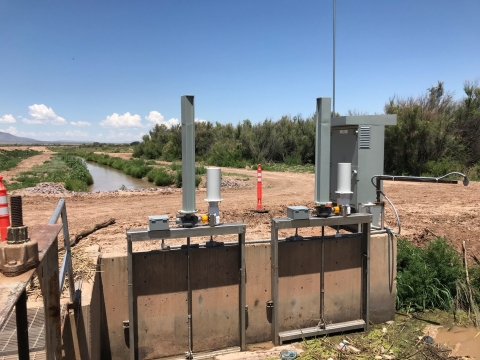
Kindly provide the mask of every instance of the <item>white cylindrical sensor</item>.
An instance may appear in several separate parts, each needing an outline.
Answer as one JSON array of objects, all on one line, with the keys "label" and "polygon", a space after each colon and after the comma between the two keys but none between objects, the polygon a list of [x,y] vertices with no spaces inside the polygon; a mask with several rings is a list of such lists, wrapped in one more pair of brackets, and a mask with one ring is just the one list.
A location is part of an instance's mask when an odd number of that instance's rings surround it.
[{"label": "white cylindrical sensor", "polygon": [[337,184],[337,189],[336,193],[343,194],[350,194],[352,193],[351,188],[351,181],[352,177],[351,168],[351,163],[338,163]]},{"label": "white cylindrical sensor", "polygon": [[211,167],[206,169],[207,187],[207,197],[205,200],[209,202],[217,202],[222,201],[220,193],[221,191],[221,169],[217,167]]}]

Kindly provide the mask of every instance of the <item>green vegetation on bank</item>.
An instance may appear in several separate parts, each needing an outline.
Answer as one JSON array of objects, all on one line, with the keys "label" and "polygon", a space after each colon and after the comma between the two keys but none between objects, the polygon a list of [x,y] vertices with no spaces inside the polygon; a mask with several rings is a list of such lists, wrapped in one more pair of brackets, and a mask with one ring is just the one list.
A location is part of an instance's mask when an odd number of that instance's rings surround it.
[{"label": "green vegetation on bank", "polygon": [[8,170],[17,166],[19,162],[23,160],[32,156],[41,154],[41,152],[34,150],[29,149],[25,150],[4,150],[0,149],[0,171]]},{"label": "green vegetation on bank", "polygon": [[[404,98],[394,97],[385,104],[385,114],[397,114],[398,125],[386,127],[385,140],[385,173],[396,175],[429,175],[438,176],[454,170],[466,172],[472,180],[480,177],[480,88],[478,83],[465,82],[463,98],[456,100],[446,91],[442,82],[438,82],[423,95],[415,98],[411,97]],[[294,167],[300,165],[309,165],[311,170],[315,160],[315,116],[305,118],[298,116],[284,116],[276,122],[269,119],[255,125],[249,120],[244,120],[236,125],[205,122],[195,123],[195,148],[197,159],[209,165],[238,167],[253,166],[260,162],[267,171],[270,163],[283,165],[270,165],[274,170]],[[155,125],[148,135],[144,135],[141,142],[134,147],[133,156],[139,158],[177,161],[181,160],[181,125],[168,128],[164,125]],[[299,167],[297,171],[305,168]]]},{"label": "green vegetation on bank", "polygon": [[408,312],[424,311],[430,309],[439,309],[449,311],[456,315],[460,311],[468,311],[474,317],[479,317],[478,306],[480,302],[480,264],[475,264],[468,267],[470,287],[467,285],[465,268],[460,254],[443,238],[436,238],[428,243],[425,247],[417,247],[406,239],[398,239],[397,250],[397,309]]},{"label": "green vegetation on bank", "polygon": [[[75,147],[64,147],[60,148],[56,148],[57,151],[61,150],[66,154],[74,155],[82,158],[87,161],[91,161],[103,165],[108,166],[121,171],[127,175],[137,178],[144,178],[158,186],[167,186],[174,185],[180,188],[182,187],[181,164],[172,163],[169,168],[165,165],[157,165],[150,160],[138,159],[129,159],[127,160],[105,154],[97,154],[90,152],[81,151]],[[205,174],[206,170],[204,166],[198,166],[196,169],[196,187],[201,183],[201,175]]]},{"label": "green vegetation on bank", "polygon": [[61,154],[55,156],[50,160],[44,162],[43,164],[34,166],[31,170],[25,172],[21,172],[13,181],[6,184],[7,190],[14,190],[28,187],[32,187],[42,182],[64,182],[66,190],[79,191],[87,191],[89,185],[93,184],[93,180],[86,166],[85,161],[79,158],[65,154]]},{"label": "green vegetation on bank", "polygon": [[[381,355],[393,356],[397,359],[421,360],[428,359],[435,359],[439,360],[450,358],[451,349],[442,344],[430,345],[418,340],[424,336],[423,329],[429,325],[437,325],[448,329],[455,325],[460,326],[472,326],[464,312],[461,318],[456,318],[451,314],[444,311],[435,310],[412,314],[396,314],[394,322],[383,324],[371,324],[369,332],[344,333],[335,335],[321,336],[311,339],[304,339],[302,344],[305,351],[301,354],[300,359],[307,360],[347,359],[370,360],[378,357],[387,359]],[[352,354],[347,351],[338,351],[337,346],[345,340],[351,345],[360,351]]]}]

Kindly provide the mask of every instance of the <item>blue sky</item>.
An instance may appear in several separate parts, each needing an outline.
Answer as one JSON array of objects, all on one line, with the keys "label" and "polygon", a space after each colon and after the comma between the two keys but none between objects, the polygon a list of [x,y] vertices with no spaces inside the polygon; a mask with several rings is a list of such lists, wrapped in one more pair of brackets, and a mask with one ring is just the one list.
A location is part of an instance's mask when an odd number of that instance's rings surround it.
[{"label": "blue sky", "polygon": [[[0,130],[37,139],[118,142],[139,140],[156,123],[176,123],[180,117],[180,96],[186,94],[195,94],[195,117],[215,122],[236,124],[246,118],[258,123],[266,118],[277,119],[286,114],[309,116],[315,111],[315,97],[332,96],[332,0],[268,0],[74,1],[0,1]],[[418,96],[439,80],[460,99],[464,81],[480,79],[480,0],[337,0],[337,40],[336,111],[344,115],[350,110],[372,113],[382,113],[384,104],[393,96]]]}]

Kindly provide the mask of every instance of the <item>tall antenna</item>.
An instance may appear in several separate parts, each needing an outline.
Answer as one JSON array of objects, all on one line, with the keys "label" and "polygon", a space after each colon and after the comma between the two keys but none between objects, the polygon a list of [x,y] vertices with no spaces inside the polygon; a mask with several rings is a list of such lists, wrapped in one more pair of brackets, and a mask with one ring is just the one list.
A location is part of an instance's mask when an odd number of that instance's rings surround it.
[{"label": "tall antenna", "polygon": [[335,116],[335,64],[336,44],[336,0],[333,0],[333,116]]}]

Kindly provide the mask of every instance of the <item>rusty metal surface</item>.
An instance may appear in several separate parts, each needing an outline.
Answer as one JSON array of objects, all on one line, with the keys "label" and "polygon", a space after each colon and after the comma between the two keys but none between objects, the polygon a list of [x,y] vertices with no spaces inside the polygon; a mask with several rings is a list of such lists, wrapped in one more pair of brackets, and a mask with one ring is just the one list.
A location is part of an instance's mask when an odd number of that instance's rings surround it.
[{"label": "rusty metal surface", "polygon": [[[35,268],[15,277],[6,277],[0,273],[0,328],[1,328],[11,312],[13,307],[35,272]],[[38,242],[40,262],[41,263],[44,256],[56,238],[62,227],[62,225],[40,225],[36,226],[31,229],[31,239]]]}]

